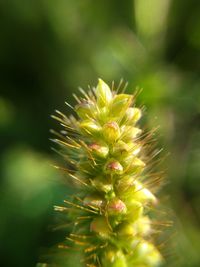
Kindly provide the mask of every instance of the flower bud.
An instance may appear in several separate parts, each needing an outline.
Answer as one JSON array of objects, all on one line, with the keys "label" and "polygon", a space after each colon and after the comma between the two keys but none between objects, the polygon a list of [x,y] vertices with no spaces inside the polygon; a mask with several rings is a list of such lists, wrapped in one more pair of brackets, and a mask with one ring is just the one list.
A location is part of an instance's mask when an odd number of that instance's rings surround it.
[{"label": "flower bud", "polygon": [[112,122],[107,122],[109,123],[104,124],[103,129],[103,135],[106,141],[109,141],[107,142],[112,143],[116,141],[120,136],[120,129],[118,125],[115,121],[110,121]]},{"label": "flower bud", "polygon": [[80,125],[81,130],[85,133],[90,134],[88,135],[94,134],[98,134],[100,132],[101,128],[98,124],[91,120],[85,120],[81,122]]},{"label": "flower bud", "polygon": [[108,111],[109,111],[108,107],[101,107],[99,112],[97,114],[97,119],[102,123],[106,123],[108,120]]},{"label": "flower bud", "polygon": [[113,159],[112,159],[106,164],[105,169],[105,173],[112,174],[122,174],[123,172],[123,166],[117,161]]},{"label": "flower bud", "polygon": [[145,163],[137,157],[135,157],[132,161],[132,165],[138,167],[145,167]]},{"label": "flower bud", "polygon": [[114,248],[107,248],[103,256],[102,261],[102,266],[113,267],[127,267],[127,265],[125,257],[122,251],[118,250]]},{"label": "flower bud", "polygon": [[113,117],[117,116],[118,117],[123,115],[126,111],[126,110],[131,103],[132,99],[132,97],[131,95],[123,94],[118,94],[120,95],[116,95],[113,100],[110,107],[110,116]]},{"label": "flower bud", "polygon": [[128,199],[130,200],[126,202],[127,204],[128,212],[127,216],[127,220],[130,222],[134,222],[142,215],[143,211],[143,207],[141,203],[137,201],[132,198],[133,199]]},{"label": "flower bud", "polygon": [[141,217],[135,222],[133,226],[135,230],[136,233],[142,235],[142,236],[146,236],[150,234],[152,230],[151,227],[151,222],[149,218],[150,217],[144,216],[142,217]]},{"label": "flower bud", "polygon": [[116,185],[116,189],[119,194],[121,193],[122,194],[128,190],[133,184],[135,178],[129,176],[125,176],[123,177],[118,180],[117,181],[115,187]]},{"label": "flower bud", "polygon": [[115,146],[113,148],[113,155],[116,157],[123,157],[127,155],[128,153],[129,155],[129,149],[130,151],[131,147],[130,145],[132,144],[128,144],[120,140],[115,144]]},{"label": "flower bud", "polygon": [[124,123],[128,123],[133,125],[141,118],[142,114],[141,110],[137,108],[136,108],[131,107],[127,109],[126,112],[124,119]]},{"label": "flower bud", "polygon": [[75,106],[75,109],[77,113],[81,119],[89,119],[90,117],[93,118],[95,109],[95,106],[93,102],[88,100],[83,100],[83,101]]},{"label": "flower bud", "polygon": [[103,80],[99,79],[98,82],[98,84],[96,89],[97,103],[99,107],[101,107],[108,106],[112,99],[112,93],[109,87]]},{"label": "flower bud", "polygon": [[105,179],[101,177],[98,177],[92,180],[91,181],[92,185],[99,191],[102,192],[100,191],[107,193],[111,191],[112,189],[113,191],[113,185],[111,184]]},{"label": "flower bud", "polygon": [[145,165],[145,163],[143,161],[136,157],[132,158],[133,157],[129,157],[125,159],[124,164],[127,167],[130,174],[134,174],[139,173],[144,169]]},{"label": "flower bud", "polygon": [[108,203],[107,208],[107,210],[110,215],[117,215],[126,213],[127,209],[125,203],[119,199],[118,200],[117,198],[112,200]]},{"label": "flower bud", "polygon": [[134,252],[136,260],[141,263],[150,266],[158,266],[161,264],[162,260],[162,258],[159,252],[155,247],[154,245],[146,241],[142,241],[138,243],[138,244],[135,248]]},{"label": "flower bud", "polygon": [[110,228],[106,219],[107,218],[100,216],[102,217],[98,217],[94,218],[90,225],[90,231],[97,233],[100,237],[105,238],[109,237],[109,236],[111,232]]},{"label": "flower bud", "polygon": [[141,145],[133,142],[126,142],[119,140],[115,145],[113,149],[113,156],[116,158],[121,158],[123,161],[126,158],[131,160],[136,156],[138,155],[141,149]]},{"label": "flower bud", "polygon": [[135,181],[134,184],[135,188],[135,192],[133,193],[132,197],[136,200],[143,203],[152,202],[150,203],[155,204],[157,203],[157,199],[156,198],[147,188],[143,187],[141,183]]},{"label": "flower bud", "polygon": [[128,222],[124,222],[122,223],[118,226],[117,231],[118,235],[124,237],[130,237],[135,235],[136,233],[135,228],[134,230],[133,224],[132,224]]},{"label": "flower bud", "polygon": [[96,143],[93,143],[89,145],[88,146],[92,152],[94,152],[96,155],[101,157],[104,158],[108,155],[109,149],[107,146],[102,146]]},{"label": "flower bud", "polygon": [[154,247],[154,249],[149,254],[146,258],[146,263],[150,265],[151,266],[157,266],[157,267],[161,265],[162,262],[163,264],[163,258],[158,250]]},{"label": "flower bud", "polygon": [[135,139],[135,138],[141,134],[142,130],[138,128],[130,126],[123,126],[122,129],[122,137],[123,141],[127,142],[131,142],[130,141]]},{"label": "flower bud", "polygon": [[136,156],[140,153],[141,149],[141,145],[136,143],[132,143],[132,155],[135,156]]},{"label": "flower bud", "polygon": [[92,196],[88,196],[84,198],[83,203],[85,206],[92,206],[98,208],[100,208],[102,206],[103,202],[102,198],[98,197],[100,196],[94,195],[90,195]]}]

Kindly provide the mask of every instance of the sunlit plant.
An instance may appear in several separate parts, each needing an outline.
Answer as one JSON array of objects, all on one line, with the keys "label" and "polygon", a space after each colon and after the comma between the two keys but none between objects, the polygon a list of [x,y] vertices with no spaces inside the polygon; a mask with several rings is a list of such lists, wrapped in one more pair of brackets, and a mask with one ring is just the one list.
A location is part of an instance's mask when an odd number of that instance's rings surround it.
[{"label": "sunlit plant", "polygon": [[151,171],[152,159],[157,156],[159,151],[153,148],[153,131],[143,131],[137,126],[142,114],[142,109],[134,106],[136,95],[125,94],[112,86],[112,90],[103,80],[99,79],[97,87],[89,89],[88,92],[81,90],[83,97],[76,97],[77,104],[74,108],[69,105],[73,110],[74,114],[68,117],[57,110],[53,118],[60,122],[63,128],[61,132],[52,131],[57,136],[53,141],[62,147],[61,152],[65,161],[65,166],[56,167],[65,171],[75,189],[74,195],[68,197],[64,202],[63,206],[56,206],[55,209],[63,213],[70,228],[70,233],[59,247],[61,250],[79,249],[82,254],[81,265],[89,267],[147,267],[160,266],[163,260],[161,254],[154,244],[155,228],[156,222],[151,213],[156,207],[158,200],[154,194],[159,186],[160,176]]}]

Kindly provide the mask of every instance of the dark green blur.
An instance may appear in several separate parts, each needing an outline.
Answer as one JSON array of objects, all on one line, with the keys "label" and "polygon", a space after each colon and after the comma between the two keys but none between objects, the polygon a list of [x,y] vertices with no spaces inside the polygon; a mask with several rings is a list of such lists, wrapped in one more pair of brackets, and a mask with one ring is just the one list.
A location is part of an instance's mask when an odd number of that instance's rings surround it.
[{"label": "dark green blur", "polygon": [[[168,208],[168,216],[174,220],[174,227],[170,230],[166,246],[163,250],[167,260],[166,266],[183,267],[196,267],[200,266],[200,151],[200,2],[196,0],[129,0],[125,1],[113,0],[60,0],[56,1],[48,0],[9,0],[0,2],[0,164],[0,267],[33,267],[39,260],[39,255],[46,253],[46,248],[51,248],[65,236],[65,231],[52,231],[52,226],[63,219],[55,216],[52,205],[61,203],[69,188],[65,185],[63,176],[51,166],[56,159],[55,153],[50,150],[51,145],[49,129],[58,127],[50,117],[56,108],[68,114],[71,110],[63,103],[67,101],[74,104],[72,93],[78,93],[78,86],[85,88],[89,85],[96,86],[98,76],[110,85],[113,79],[117,85],[121,78],[129,82],[128,93],[134,92],[136,87],[144,88],[138,99],[138,104],[146,104],[146,125],[150,127],[160,126],[158,139],[159,143],[169,155],[163,162],[168,182],[159,196]],[[76,266],[75,256],[64,258],[66,267]]]}]

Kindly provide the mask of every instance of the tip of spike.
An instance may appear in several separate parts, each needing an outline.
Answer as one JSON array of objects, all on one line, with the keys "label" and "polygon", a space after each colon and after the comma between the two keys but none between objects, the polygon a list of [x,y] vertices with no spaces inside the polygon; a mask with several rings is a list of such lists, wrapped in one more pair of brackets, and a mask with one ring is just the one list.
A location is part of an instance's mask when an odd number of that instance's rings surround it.
[{"label": "tip of spike", "polygon": [[106,107],[111,102],[112,98],[112,93],[108,85],[100,78],[99,77],[98,82],[96,89],[97,101],[98,106],[102,108],[102,107]]}]

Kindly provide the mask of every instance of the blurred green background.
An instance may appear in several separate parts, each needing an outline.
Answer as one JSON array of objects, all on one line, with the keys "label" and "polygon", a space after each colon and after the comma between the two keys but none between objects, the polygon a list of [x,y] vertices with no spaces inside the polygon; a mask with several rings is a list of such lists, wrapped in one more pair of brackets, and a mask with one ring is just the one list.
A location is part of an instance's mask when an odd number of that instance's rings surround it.
[{"label": "blurred green background", "polygon": [[[166,201],[175,225],[171,235],[173,244],[167,252],[167,266],[184,267],[200,267],[200,261],[200,150],[200,0],[128,0],[124,1],[114,0],[55,0],[14,0],[12,1],[0,1],[0,137],[0,250],[1,254],[0,267],[28,267],[35,266],[42,247],[50,247],[63,237],[63,233],[56,233],[49,230],[56,220],[53,205],[61,202],[68,189],[60,181],[63,176],[51,167],[51,163],[55,158],[55,154],[50,150],[49,129],[58,127],[50,117],[56,107],[63,112],[70,113],[63,101],[75,102],[71,96],[73,92],[78,93],[78,85],[86,89],[88,84],[95,85],[99,76],[111,85],[112,79],[118,84],[121,78],[129,82],[128,92],[132,93],[137,86],[144,88],[138,99],[138,104],[145,104],[147,108],[146,117],[149,128],[160,124],[159,142],[169,154],[164,163],[168,180],[162,194],[168,196]],[[75,262],[68,260],[67,266],[75,266]]]}]

